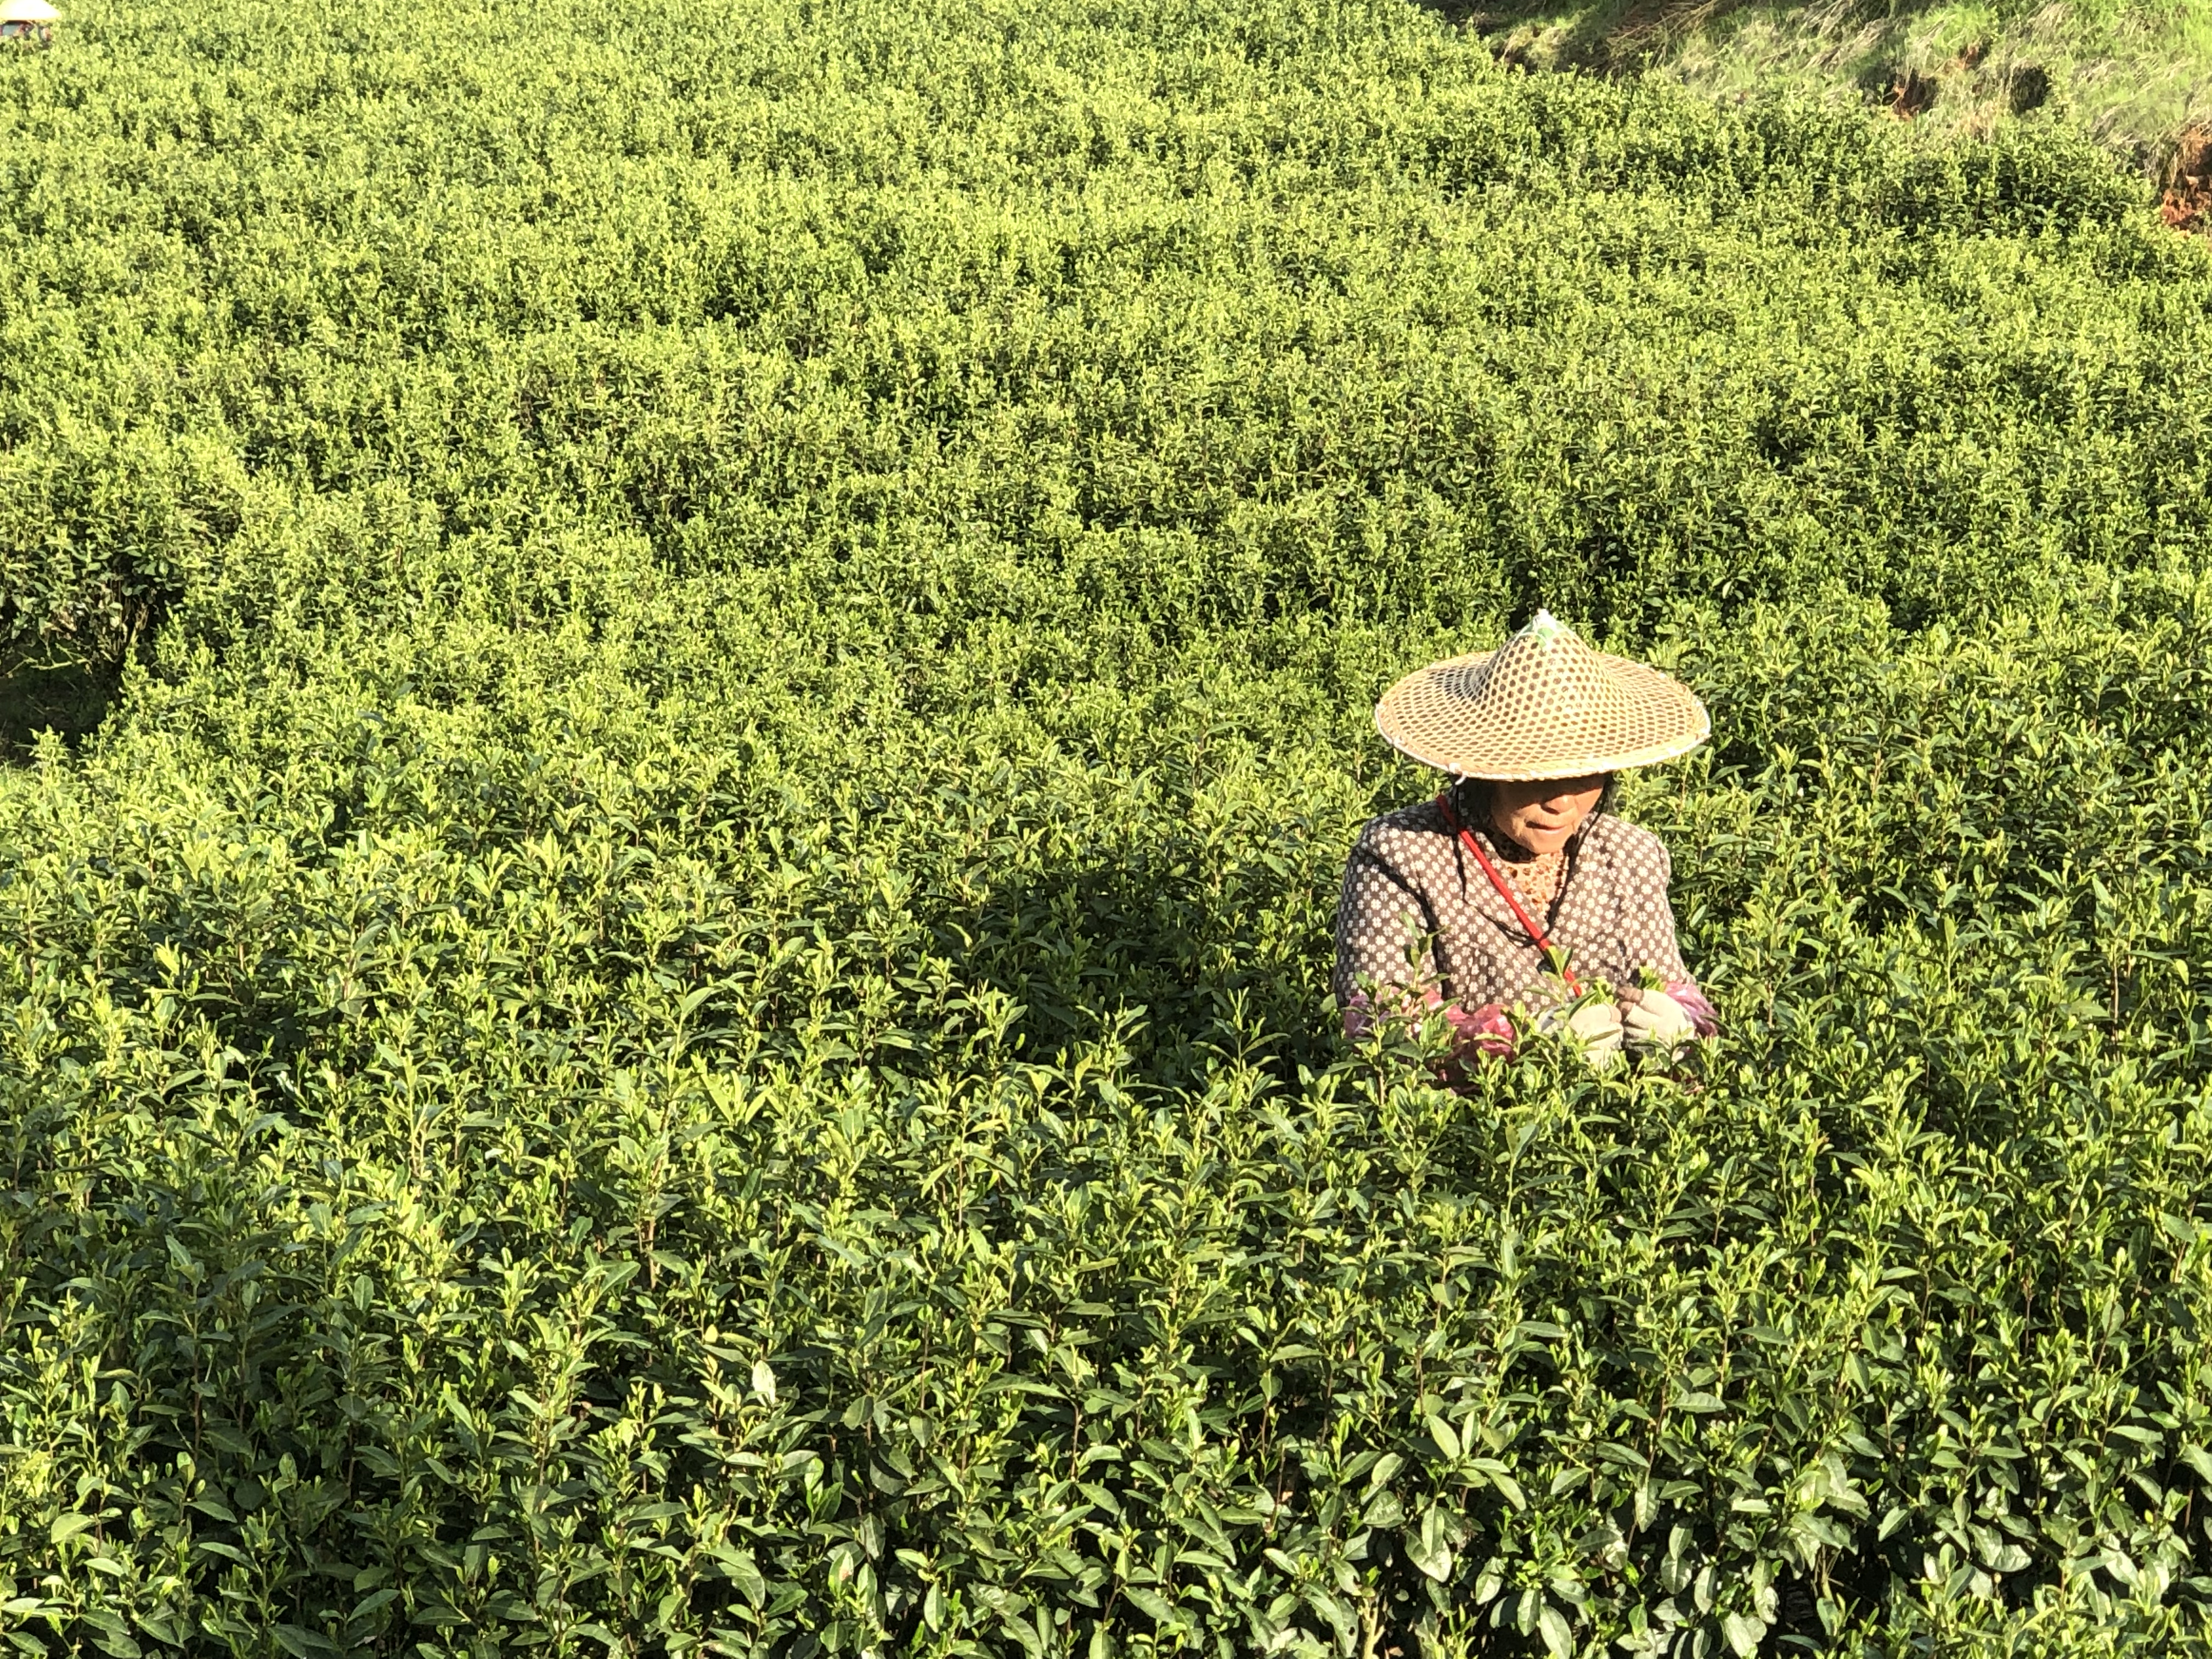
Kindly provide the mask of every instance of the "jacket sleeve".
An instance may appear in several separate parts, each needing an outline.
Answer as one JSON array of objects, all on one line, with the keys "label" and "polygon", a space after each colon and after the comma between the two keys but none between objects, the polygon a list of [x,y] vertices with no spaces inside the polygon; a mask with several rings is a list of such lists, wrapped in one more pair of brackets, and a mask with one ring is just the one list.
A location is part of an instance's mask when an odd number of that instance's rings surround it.
[{"label": "jacket sleeve", "polygon": [[1621,934],[1625,956],[1632,970],[1650,968],[1668,983],[1680,982],[1694,988],[1694,982],[1680,956],[1668,892],[1672,861],[1662,844],[1649,837],[1624,859],[1620,868]]},{"label": "jacket sleeve", "polygon": [[1429,939],[1435,928],[1426,905],[1378,848],[1371,830],[1363,836],[1347,863],[1336,915],[1334,989],[1349,1032],[1364,1029],[1372,1003],[1383,1000],[1401,1005],[1436,982],[1437,975]]}]

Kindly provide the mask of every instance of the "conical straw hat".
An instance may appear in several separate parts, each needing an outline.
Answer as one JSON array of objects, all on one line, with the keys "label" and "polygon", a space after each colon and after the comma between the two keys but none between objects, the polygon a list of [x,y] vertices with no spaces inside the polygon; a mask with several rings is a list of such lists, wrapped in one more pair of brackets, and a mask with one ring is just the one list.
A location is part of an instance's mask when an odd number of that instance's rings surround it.
[{"label": "conical straw hat", "polygon": [[14,21],[51,22],[58,20],[58,15],[55,9],[45,0],[6,0],[5,4],[0,4],[0,22]]},{"label": "conical straw hat", "polygon": [[1385,740],[1413,758],[1457,775],[1510,781],[1576,777],[1662,762],[1686,753],[1710,736],[1710,718],[1689,689],[1656,669],[1591,648],[1545,611],[1499,648],[1430,665],[1391,686],[1376,708],[1376,726]]}]

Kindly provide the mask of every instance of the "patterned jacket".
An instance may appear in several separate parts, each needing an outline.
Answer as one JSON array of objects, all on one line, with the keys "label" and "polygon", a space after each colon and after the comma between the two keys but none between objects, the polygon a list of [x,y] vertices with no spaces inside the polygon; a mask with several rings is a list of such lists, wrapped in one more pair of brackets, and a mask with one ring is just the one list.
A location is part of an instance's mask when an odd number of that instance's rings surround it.
[{"label": "patterned jacket", "polygon": [[[1367,1006],[1360,981],[1437,994],[1443,1002],[1470,1012],[1486,1005],[1523,1006],[1533,1012],[1562,998],[1561,987],[1506,902],[1453,834],[1432,799],[1374,818],[1366,824],[1347,864],[1336,918],[1334,988],[1340,1006],[1351,1011]],[[1536,916],[1581,979],[1602,978],[1620,989],[1634,988],[1640,968],[1694,990],[1679,951],[1668,893],[1671,860],[1658,838],[1608,813],[1587,818],[1567,846],[1568,867],[1548,915]],[[1462,787],[1454,808],[1504,872],[1498,841],[1472,791]]]}]

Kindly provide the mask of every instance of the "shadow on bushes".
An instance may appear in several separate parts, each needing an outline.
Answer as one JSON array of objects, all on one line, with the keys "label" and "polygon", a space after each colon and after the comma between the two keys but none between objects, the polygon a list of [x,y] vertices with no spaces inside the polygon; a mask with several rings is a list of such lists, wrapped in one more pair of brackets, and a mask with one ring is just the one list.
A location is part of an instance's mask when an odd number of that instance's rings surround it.
[{"label": "shadow on bushes", "polygon": [[1040,1056],[1097,1041],[1123,1026],[1120,1011],[1143,1011],[1132,1059],[1153,1087],[1188,1088],[1200,1081],[1214,1055],[1234,1051],[1262,1063],[1287,1085],[1302,1065],[1319,1069],[1333,1060],[1326,982],[1310,981],[1300,963],[1325,960],[1336,873],[1273,870],[1264,860],[1232,861],[1215,876],[1224,890],[1214,895],[1190,851],[1167,840],[1116,863],[1052,867],[1003,885],[955,932],[938,930],[963,982],[1005,993],[1021,1006],[1030,1052]]},{"label": "shadow on bushes", "polygon": [[121,676],[118,665],[75,661],[0,660],[0,763],[20,765],[30,758],[42,733],[52,731],[73,747],[100,726],[119,694]]}]

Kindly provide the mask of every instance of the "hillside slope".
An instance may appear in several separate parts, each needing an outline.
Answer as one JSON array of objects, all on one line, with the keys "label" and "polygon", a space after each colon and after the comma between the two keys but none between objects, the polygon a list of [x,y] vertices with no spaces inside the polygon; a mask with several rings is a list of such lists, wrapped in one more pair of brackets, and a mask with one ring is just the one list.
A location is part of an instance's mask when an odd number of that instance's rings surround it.
[{"label": "hillside slope", "polygon": [[1439,12],[1480,34],[1506,62],[1616,74],[1654,70],[1716,97],[1789,94],[1869,106],[1938,129],[1985,136],[2011,122],[2069,125],[2092,134],[2163,185],[2183,137],[2212,124],[2212,9],[2196,0],[2163,5],[2047,3],[1801,4],[1695,0],[1600,0],[1595,4],[1468,4],[1466,0],[1439,0]]}]

